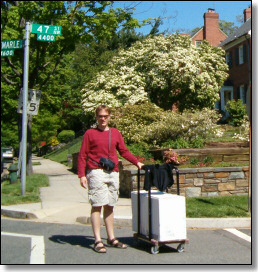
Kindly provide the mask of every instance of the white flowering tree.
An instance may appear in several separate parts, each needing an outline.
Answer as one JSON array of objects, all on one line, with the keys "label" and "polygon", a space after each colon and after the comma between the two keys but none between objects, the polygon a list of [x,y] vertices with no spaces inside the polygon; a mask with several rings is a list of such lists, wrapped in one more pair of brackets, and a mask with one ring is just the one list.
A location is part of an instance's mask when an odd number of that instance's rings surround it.
[{"label": "white flowering tree", "polygon": [[108,69],[97,74],[93,80],[87,83],[82,92],[84,112],[92,112],[98,104],[103,103],[113,107],[123,106],[123,105],[140,103],[150,100],[165,109],[171,109],[172,104],[176,103],[181,111],[188,108],[201,109],[205,107],[214,107],[214,103],[219,99],[219,90],[228,75],[226,72],[228,68],[225,62],[223,49],[210,46],[206,41],[199,47],[193,46],[190,37],[174,34],[169,36],[165,36],[161,35],[147,38],[140,42],[136,42],[133,46],[126,50],[121,50],[115,58],[108,64]]}]

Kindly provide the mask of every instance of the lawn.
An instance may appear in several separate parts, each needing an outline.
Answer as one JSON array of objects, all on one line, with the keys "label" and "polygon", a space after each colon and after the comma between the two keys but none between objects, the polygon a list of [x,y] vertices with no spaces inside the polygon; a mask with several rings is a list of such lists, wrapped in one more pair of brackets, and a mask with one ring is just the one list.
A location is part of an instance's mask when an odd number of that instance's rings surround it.
[{"label": "lawn", "polygon": [[49,181],[47,175],[41,174],[33,174],[31,175],[26,177],[26,192],[25,196],[21,196],[21,183],[19,178],[16,184],[11,184],[9,180],[7,180],[1,183],[1,205],[7,205],[22,204],[27,203],[40,202],[40,195],[39,188],[49,186]]},{"label": "lawn", "polygon": [[249,217],[252,215],[248,211],[248,198],[247,194],[242,196],[228,196],[208,197],[186,198],[186,211],[187,217],[191,218],[210,217]]},{"label": "lawn", "polygon": [[79,152],[81,146],[82,140],[83,137],[81,136],[71,142],[67,144],[63,147],[48,154],[44,156],[45,158],[67,165],[67,155]]},{"label": "lawn", "polygon": [[223,132],[223,136],[222,137],[218,137],[216,136],[211,138],[210,141],[211,142],[239,142],[240,140],[236,138],[234,138],[235,134],[243,134],[243,130],[242,132],[241,127],[235,127],[231,125],[225,124],[219,126],[221,131]]}]

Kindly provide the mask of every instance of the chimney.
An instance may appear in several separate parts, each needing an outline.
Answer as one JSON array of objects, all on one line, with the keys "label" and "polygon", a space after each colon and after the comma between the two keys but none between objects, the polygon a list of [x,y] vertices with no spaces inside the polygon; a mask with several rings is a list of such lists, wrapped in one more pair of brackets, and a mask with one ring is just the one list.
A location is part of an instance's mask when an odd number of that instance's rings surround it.
[{"label": "chimney", "polygon": [[204,13],[204,39],[208,40],[212,40],[213,38],[212,36],[218,31],[219,27],[219,14],[215,12],[215,9],[208,8],[208,12]]},{"label": "chimney", "polygon": [[249,6],[248,8],[244,10],[243,15],[244,13],[244,22],[246,22],[248,18],[249,19],[251,16],[251,7]]}]

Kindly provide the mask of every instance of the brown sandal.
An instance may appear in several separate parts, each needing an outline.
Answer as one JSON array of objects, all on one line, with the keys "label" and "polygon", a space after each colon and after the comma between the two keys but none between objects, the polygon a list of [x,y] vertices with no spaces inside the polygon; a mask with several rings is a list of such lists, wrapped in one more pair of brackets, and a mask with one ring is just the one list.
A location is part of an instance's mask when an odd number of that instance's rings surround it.
[{"label": "brown sandal", "polygon": [[[94,245],[94,250],[99,253],[106,253],[106,249],[103,242],[100,240],[101,241],[97,241]],[[101,243],[104,245],[102,246],[96,246],[99,244]],[[101,251],[104,249],[105,249],[105,251]]]},{"label": "brown sandal", "polygon": [[[112,240],[107,239],[107,243],[109,246],[122,249],[126,249],[127,247],[126,245],[120,242],[119,241],[117,238],[113,238]],[[113,243],[116,241],[117,241],[117,243]]]}]

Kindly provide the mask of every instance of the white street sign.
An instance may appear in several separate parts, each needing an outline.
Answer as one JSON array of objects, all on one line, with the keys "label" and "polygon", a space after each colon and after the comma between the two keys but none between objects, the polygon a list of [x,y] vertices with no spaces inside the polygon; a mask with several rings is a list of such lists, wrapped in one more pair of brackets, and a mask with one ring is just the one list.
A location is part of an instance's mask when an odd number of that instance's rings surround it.
[{"label": "white street sign", "polygon": [[[39,106],[41,94],[41,92],[40,90],[30,89],[28,91],[28,99],[27,110],[27,114],[33,115],[37,115],[38,113]],[[19,97],[17,112],[20,113],[22,113],[23,103],[23,89],[21,89]]]}]

